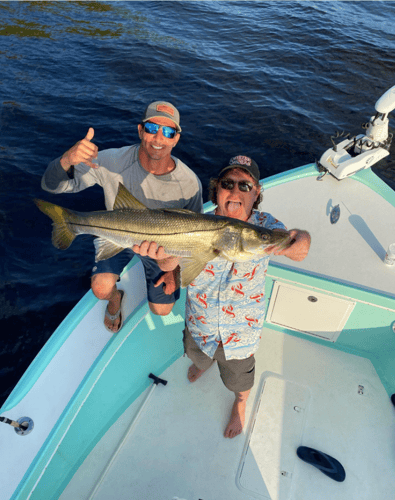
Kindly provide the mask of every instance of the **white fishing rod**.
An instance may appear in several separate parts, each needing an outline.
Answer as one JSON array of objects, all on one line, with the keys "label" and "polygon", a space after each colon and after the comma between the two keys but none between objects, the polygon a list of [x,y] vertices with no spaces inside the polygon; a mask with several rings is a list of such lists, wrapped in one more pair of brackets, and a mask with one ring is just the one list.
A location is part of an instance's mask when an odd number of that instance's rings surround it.
[{"label": "white fishing rod", "polygon": [[137,422],[139,417],[143,411],[149,400],[156,386],[160,383],[167,386],[167,381],[156,376],[150,373],[148,377],[154,380],[145,399],[139,409],[137,413],[132,420],[123,436],[119,442],[106,466],[103,470],[98,481],[97,482],[87,500],[92,500],[100,487],[103,481],[107,474],[120,452],[124,444],[133,430]]}]

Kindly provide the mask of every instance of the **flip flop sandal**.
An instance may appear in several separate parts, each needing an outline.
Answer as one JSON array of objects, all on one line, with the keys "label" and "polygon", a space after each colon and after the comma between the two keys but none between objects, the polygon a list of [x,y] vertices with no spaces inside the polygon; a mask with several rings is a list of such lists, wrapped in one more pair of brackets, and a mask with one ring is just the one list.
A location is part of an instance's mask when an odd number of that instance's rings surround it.
[{"label": "flip flop sandal", "polygon": [[123,325],[123,301],[125,296],[125,292],[123,290],[119,290],[119,291],[121,295],[121,299],[120,306],[117,312],[113,315],[110,314],[108,310],[108,304],[105,311],[105,317],[109,318],[113,323],[119,317],[120,317],[120,321],[119,325],[118,330],[115,331],[111,330],[105,323],[104,325],[107,330],[114,334],[119,332],[121,329]]},{"label": "flip flop sandal", "polygon": [[344,481],[346,474],[344,469],[342,465],[337,460],[330,456],[320,451],[310,448],[304,446],[300,446],[297,450],[298,457],[307,463],[314,466],[329,477],[336,481],[340,482]]}]

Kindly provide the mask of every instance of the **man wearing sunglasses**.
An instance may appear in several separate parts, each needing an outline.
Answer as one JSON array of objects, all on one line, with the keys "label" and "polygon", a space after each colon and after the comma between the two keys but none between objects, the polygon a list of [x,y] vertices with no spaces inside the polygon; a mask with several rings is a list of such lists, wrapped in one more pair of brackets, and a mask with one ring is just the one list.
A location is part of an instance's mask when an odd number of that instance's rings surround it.
[{"label": "man wearing sunglasses", "polygon": [[[94,129],[90,127],[85,138],[78,142],[60,157],[50,163],[42,179],[42,188],[52,193],[67,193],[78,192],[98,183],[104,189],[106,210],[112,210],[120,182],[141,202],[149,208],[172,208],[187,209],[197,212],[202,212],[202,190],[200,181],[192,171],[178,159],[171,155],[172,150],[179,141],[181,132],[179,111],[169,102],[157,101],[149,104],[138,127],[140,144],[114,149],[99,151],[97,146],[93,143]],[[147,252],[147,241],[139,247],[135,245],[133,249],[126,249],[110,259],[98,262],[93,268],[91,286],[97,298],[108,301],[103,324],[110,332],[117,333],[123,325],[122,304],[125,294],[124,290],[118,290],[116,284],[122,271],[136,253],[139,254],[145,269],[149,305],[152,312],[161,315],[168,315],[179,296],[176,273],[171,258],[166,260],[169,271],[159,268],[157,261],[163,259],[163,250]]]},{"label": "man wearing sunglasses", "polygon": [[[268,255],[255,257],[248,261],[231,262],[219,257],[209,262],[205,268],[188,288],[185,313],[186,325],[184,332],[184,347],[186,353],[193,363],[188,369],[188,380],[194,383],[216,360],[223,384],[236,395],[229,422],[224,433],[225,437],[232,438],[240,434],[244,424],[247,399],[254,382],[255,359],[254,354],[258,348],[265,310],[265,275],[269,260]],[[259,181],[260,175],[259,168],[255,161],[248,157],[240,155],[232,158],[215,179],[211,179],[209,188],[211,201],[217,206],[213,213],[245,221],[274,230],[285,229],[284,225],[268,213],[256,210],[262,199]],[[283,255],[295,261],[301,261],[307,256],[310,246],[310,237],[308,232],[294,229],[290,231],[291,246],[283,250],[274,246],[267,249],[268,254]]]}]

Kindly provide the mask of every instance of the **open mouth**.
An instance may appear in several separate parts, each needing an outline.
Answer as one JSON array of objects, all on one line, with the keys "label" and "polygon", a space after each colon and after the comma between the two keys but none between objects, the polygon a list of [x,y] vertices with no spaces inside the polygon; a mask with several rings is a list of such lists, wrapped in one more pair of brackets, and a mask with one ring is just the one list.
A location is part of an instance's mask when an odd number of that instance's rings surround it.
[{"label": "open mouth", "polygon": [[236,212],[241,208],[241,203],[239,202],[229,201],[227,204],[227,209],[229,213]]}]

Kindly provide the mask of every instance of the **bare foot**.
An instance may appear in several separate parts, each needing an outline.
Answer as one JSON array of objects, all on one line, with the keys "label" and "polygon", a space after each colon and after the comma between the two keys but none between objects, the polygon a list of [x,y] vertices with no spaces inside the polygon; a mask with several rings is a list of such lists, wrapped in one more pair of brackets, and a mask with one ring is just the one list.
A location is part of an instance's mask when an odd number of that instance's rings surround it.
[{"label": "bare foot", "polygon": [[225,438],[233,438],[240,434],[241,434],[244,425],[245,419],[245,412],[247,400],[250,390],[242,393],[237,394],[235,401],[233,405],[229,422],[225,430],[224,435]]},{"label": "bare foot", "polygon": [[[108,304],[108,310],[109,314],[114,315],[116,314],[120,307],[121,298],[121,294],[118,290],[117,292],[114,299],[109,301]],[[106,314],[104,318],[104,323],[109,329],[115,333],[118,332],[121,320],[120,316],[116,319],[113,322]]]},{"label": "bare foot", "polygon": [[193,363],[189,368],[188,371],[187,377],[190,382],[192,383],[196,381],[205,371],[206,370],[201,370],[197,368]]}]

